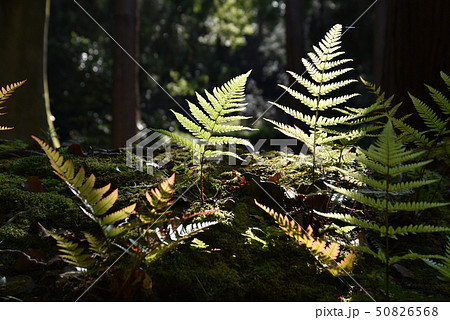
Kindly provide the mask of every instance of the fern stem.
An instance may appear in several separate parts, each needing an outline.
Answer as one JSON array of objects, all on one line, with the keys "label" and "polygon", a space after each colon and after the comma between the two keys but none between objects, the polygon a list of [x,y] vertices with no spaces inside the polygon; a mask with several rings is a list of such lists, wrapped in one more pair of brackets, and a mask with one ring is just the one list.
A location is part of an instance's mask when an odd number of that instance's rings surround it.
[{"label": "fern stem", "polygon": [[201,198],[201,202],[203,205],[205,201],[204,190],[204,183],[203,170],[203,166],[204,154],[201,155],[200,164],[200,186]]},{"label": "fern stem", "polygon": [[[385,242],[385,260],[386,258],[385,265],[385,291],[386,299],[389,300],[389,262],[390,258],[389,249],[389,237],[387,233],[385,236],[386,237]],[[389,222],[389,205],[388,207],[389,201],[389,168],[390,170],[389,163],[389,158],[390,154],[388,152],[387,156],[388,160],[387,161],[387,172],[385,176],[386,178],[385,201],[386,199],[385,218],[385,222],[386,232],[388,232]]]}]

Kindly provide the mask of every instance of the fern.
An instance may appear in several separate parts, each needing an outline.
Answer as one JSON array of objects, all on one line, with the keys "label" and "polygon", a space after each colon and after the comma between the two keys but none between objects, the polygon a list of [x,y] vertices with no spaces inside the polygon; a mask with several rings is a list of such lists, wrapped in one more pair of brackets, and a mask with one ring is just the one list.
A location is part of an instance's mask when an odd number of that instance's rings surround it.
[{"label": "fern", "polygon": [[445,256],[437,256],[438,259],[441,260],[441,263],[436,262],[428,258],[421,259],[425,262],[425,263],[440,272],[441,276],[438,276],[439,279],[448,282],[450,282],[450,237],[447,237],[447,241],[446,254]]},{"label": "fern", "polygon": [[140,235],[139,240],[130,239],[136,252],[143,252],[145,256],[145,260],[149,263],[155,260],[165,252],[175,247],[185,240],[209,227],[218,223],[218,221],[187,222],[195,217],[208,215],[214,213],[215,210],[204,211],[191,214],[184,214],[180,217],[173,217],[172,212],[167,211],[174,202],[173,198],[175,182],[175,173],[173,175],[160,184],[159,186],[150,190],[150,193],[146,191],[146,199],[150,206],[150,208],[137,213],[139,222],[136,228]]},{"label": "fern", "polygon": [[[4,103],[11,95],[15,90],[26,82],[26,79],[22,81],[10,84],[5,87],[0,87],[0,104]],[[0,131],[9,130],[13,129],[12,127],[0,126]],[[0,113],[0,116],[7,114],[3,112],[4,113]],[[0,106],[0,110],[5,108],[3,105],[1,108]]]},{"label": "fern", "polygon": [[[280,85],[283,89],[313,112],[313,116],[273,102],[272,104],[310,127],[310,133],[306,133],[296,126],[292,126],[280,123],[269,119],[264,119],[275,125],[276,129],[288,136],[299,140],[306,144],[312,154],[313,159],[312,178],[312,184],[316,179],[317,157],[320,151],[325,156],[333,142],[346,139],[350,136],[345,133],[341,133],[337,131],[330,131],[329,127],[342,125],[358,117],[358,112],[351,112],[347,111],[348,114],[338,117],[328,117],[321,115],[322,111],[335,108],[358,95],[354,93],[335,97],[327,97],[330,93],[357,81],[353,79],[338,81],[334,81],[337,77],[349,72],[353,68],[342,68],[340,67],[353,59],[334,59],[343,54],[339,49],[342,27],[341,25],[334,25],[317,46],[313,46],[314,51],[307,54],[312,62],[302,58],[303,64],[311,79],[311,81],[304,78],[294,72],[288,71],[291,76],[309,92],[310,96],[305,95],[284,85]],[[356,138],[360,136],[362,132],[358,132]],[[343,114],[342,109],[339,109]]]},{"label": "fern", "polygon": [[[109,256],[108,251],[113,239],[126,231],[126,227],[125,220],[135,211],[136,203],[111,213],[109,212],[118,198],[118,190],[116,189],[106,194],[110,189],[110,184],[100,188],[94,188],[96,179],[93,174],[86,178],[85,171],[82,166],[75,175],[75,168],[72,160],[64,160],[64,157],[56,150],[41,140],[33,136],[33,138],[42,148],[48,157],[56,175],[66,182],[71,191],[79,198],[82,204],[81,210],[91,219],[97,223],[101,230],[101,239],[89,233],[84,234],[89,243],[90,249],[101,257],[104,262]],[[66,261],[80,267],[86,267],[77,256],[84,257],[91,254],[84,254],[83,248],[78,248],[77,245],[62,237],[52,234],[57,241],[61,252],[65,254]]]},{"label": "fern", "polygon": [[361,185],[365,185],[376,192],[377,197],[366,195],[361,189],[353,190],[326,184],[332,189],[378,212],[378,221],[370,221],[347,214],[331,213],[318,213],[323,216],[340,220],[363,229],[368,229],[379,233],[381,237],[385,237],[385,251],[377,253],[369,252],[379,259],[385,264],[386,271],[386,292],[389,292],[389,267],[400,259],[415,258],[421,258],[417,254],[401,257],[393,256],[389,244],[389,239],[397,239],[397,236],[427,232],[445,232],[450,231],[448,227],[420,225],[413,225],[393,227],[390,223],[393,215],[402,211],[410,212],[448,205],[449,203],[426,202],[404,201],[400,200],[401,193],[408,193],[412,189],[436,182],[435,180],[398,181],[399,174],[408,173],[431,162],[429,161],[411,162],[424,153],[406,149],[396,136],[391,120],[389,120],[380,134],[377,141],[370,146],[368,150],[359,149],[360,153],[355,159],[378,175],[371,176],[342,169],[338,169],[345,175],[350,177]]},{"label": "fern", "polygon": [[237,112],[241,112],[245,110],[244,95],[244,90],[247,79],[251,72],[235,77],[219,88],[214,88],[212,94],[205,90],[205,98],[197,92],[196,97],[201,108],[188,101],[189,108],[192,115],[198,122],[191,121],[183,115],[172,110],[180,124],[191,133],[186,136],[165,130],[157,129],[155,131],[165,134],[178,144],[192,151],[196,162],[200,167],[200,178],[202,203],[204,202],[203,173],[203,166],[206,160],[220,156],[228,156],[241,159],[236,153],[231,151],[213,150],[207,148],[210,146],[219,146],[233,144],[247,145],[250,148],[254,148],[248,140],[236,137],[225,135],[234,132],[244,130],[254,130],[252,128],[234,124],[237,121],[248,119],[249,117],[233,114]]},{"label": "fern", "polygon": [[[426,85],[432,98],[438,107],[442,115],[440,115],[431,107],[408,92],[409,96],[418,114],[421,118],[428,129],[427,131],[420,131],[405,123],[404,119],[397,119],[392,116],[391,119],[395,127],[399,129],[402,133],[399,137],[406,143],[413,143],[419,150],[425,150],[424,158],[440,158],[449,163],[450,155],[448,151],[448,141],[445,140],[450,138],[450,130],[449,126],[450,120],[450,100],[441,92],[430,86]],[[440,74],[449,91],[450,91],[450,79],[448,75],[442,72]],[[421,170],[419,174],[421,178],[424,174],[424,170]]]},{"label": "fern", "polygon": [[356,262],[356,255],[351,252],[346,253],[344,258],[337,262],[338,257],[340,253],[340,246],[337,242],[332,242],[328,245],[324,240],[318,239],[314,239],[312,227],[310,225],[305,232],[298,226],[294,220],[289,220],[289,218],[278,213],[254,200],[255,204],[262,209],[276,220],[282,230],[291,237],[307,248],[333,276],[345,276],[351,274]]},{"label": "fern", "polygon": [[48,233],[57,241],[57,244],[61,253],[60,256],[63,260],[70,264],[77,266],[77,267],[86,269],[91,267],[94,263],[96,261],[92,259],[91,254],[85,252],[85,250],[76,243],[67,239],[67,238],[51,232]]},{"label": "fern", "polygon": [[[94,221],[101,231],[99,236],[87,232],[83,233],[88,243],[88,248],[84,248],[77,243],[53,232],[49,232],[56,241],[62,257],[66,262],[81,268],[92,269],[104,267],[111,258],[117,255],[112,249],[129,246],[128,241],[132,245],[136,256],[132,272],[139,273],[139,264],[144,261],[150,262],[159,257],[163,253],[175,247],[188,238],[219,222],[216,221],[206,221],[194,223],[187,223],[187,220],[200,215],[205,215],[215,211],[209,211],[176,217],[170,216],[167,210],[174,202],[173,198],[175,179],[174,174],[157,187],[145,193],[150,209],[141,213],[136,211],[136,203],[111,213],[110,211],[118,197],[118,189],[108,193],[110,189],[110,184],[100,188],[95,188],[95,178],[93,174],[86,178],[84,167],[80,168],[76,174],[73,161],[64,159],[62,155],[40,139],[33,137],[40,145],[48,157],[55,173],[65,182],[82,203],[81,209],[88,217]],[[138,235],[136,241],[129,238]],[[138,217],[133,221],[132,215]],[[120,244],[124,239],[125,243]]]}]

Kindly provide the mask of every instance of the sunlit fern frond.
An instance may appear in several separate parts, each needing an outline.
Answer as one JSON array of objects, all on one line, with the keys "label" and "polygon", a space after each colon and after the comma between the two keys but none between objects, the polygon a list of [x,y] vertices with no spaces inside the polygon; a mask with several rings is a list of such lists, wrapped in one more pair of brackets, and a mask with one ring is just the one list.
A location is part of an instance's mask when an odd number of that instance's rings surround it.
[{"label": "sunlit fern frond", "polygon": [[158,187],[151,189],[151,193],[146,192],[146,197],[151,206],[156,210],[160,210],[174,203],[173,196],[174,189],[175,183],[175,174],[173,174],[158,186]]},{"label": "sunlit fern frond", "polygon": [[10,84],[5,87],[1,87],[0,90],[0,104],[7,100],[16,89],[21,86],[27,81],[25,80],[22,81]]},{"label": "sunlit fern frond", "polygon": [[[15,90],[26,82],[26,79],[22,81],[18,82],[8,85],[5,87],[0,87],[0,104],[5,102],[11,95]],[[14,128],[13,127],[1,126],[0,127],[0,131],[10,130]],[[6,114],[6,112],[0,112],[0,116]],[[0,110],[5,108],[3,105],[1,108],[0,106]]]},{"label": "sunlit fern frond", "polygon": [[[246,107],[244,91],[246,82],[250,72],[248,72],[232,79],[220,87],[214,88],[212,93],[205,90],[205,94],[206,98],[198,93],[196,95],[200,107],[188,101],[189,109],[191,114],[196,121],[192,121],[185,116],[172,110],[180,124],[190,133],[190,138],[185,138],[180,136],[176,133],[158,129],[154,130],[169,136],[178,144],[193,151],[203,161],[207,146],[212,146],[230,144],[239,144],[252,148],[252,144],[248,140],[236,137],[222,135],[234,132],[254,129],[244,126],[235,124],[236,122],[250,118],[249,117],[238,115],[233,115],[233,113],[244,111]],[[227,152],[227,155],[233,156],[239,158],[234,152]],[[220,155],[220,149],[215,153]]]},{"label": "sunlit fern frond", "polygon": [[194,223],[184,224],[186,225],[181,224],[175,228],[169,223],[168,228],[163,230],[157,227],[154,231],[158,238],[161,243],[153,248],[152,249],[145,258],[146,262],[150,263],[158,259],[161,255],[177,246],[184,241],[189,238],[199,233],[205,231],[209,227],[217,224],[219,221],[206,221],[202,222]]},{"label": "sunlit fern frond", "polygon": [[[340,50],[342,31],[342,25],[334,25],[326,34],[317,46],[313,46],[313,51],[307,54],[310,60],[302,59],[303,64],[308,74],[310,79],[291,71],[287,71],[309,94],[304,94],[288,86],[280,85],[287,93],[300,102],[305,108],[291,108],[275,102],[270,103],[303,123],[310,128],[308,133],[288,124],[283,124],[269,119],[265,119],[273,124],[277,130],[289,136],[306,143],[313,156],[312,180],[315,181],[317,164],[330,162],[323,159],[316,158],[318,147],[326,144],[334,145],[345,137],[345,133],[332,130],[332,127],[341,126],[346,126],[358,117],[363,116],[353,112],[342,112],[343,116],[332,117],[323,115],[322,112],[330,109],[339,111],[347,108],[344,104],[359,94],[353,93],[333,96],[334,92],[356,82],[355,78],[339,80],[335,79],[354,69],[341,67],[345,64],[352,61],[352,59],[335,59],[345,53]],[[341,141],[345,143],[346,139]],[[327,154],[323,153],[322,157]]]},{"label": "sunlit fern frond", "polygon": [[83,212],[93,220],[98,222],[108,236],[116,236],[125,230],[119,226],[113,227],[118,223],[123,221],[134,211],[136,204],[131,205],[112,213],[107,212],[111,209],[118,198],[118,190],[116,189],[107,194],[110,189],[111,185],[109,184],[99,188],[94,188],[96,177],[92,174],[86,178],[85,174],[85,170],[82,166],[75,175],[73,160],[64,160],[64,157],[56,150],[41,140],[33,136],[33,139],[39,144],[46,154],[50,161],[55,173],[68,185],[71,190],[81,201],[83,205]]},{"label": "sunlit fern frond", "polygon": [[261,204],[254,200],[255,204],[275,219],[275,220],[283,231],[288,235],[306,247],[322,264],[333,276],[346,276],[351,274],[355,266],[356,260],[356,255],[351,251],[346,253],[344,258],[339,261],[337,261],[341,252],[340,245],[335,242],[328,243],[324,240],[315,238],[311,226],[304,230],[293,220],[289,219],[288,217],[278,213],[272,209]]}]

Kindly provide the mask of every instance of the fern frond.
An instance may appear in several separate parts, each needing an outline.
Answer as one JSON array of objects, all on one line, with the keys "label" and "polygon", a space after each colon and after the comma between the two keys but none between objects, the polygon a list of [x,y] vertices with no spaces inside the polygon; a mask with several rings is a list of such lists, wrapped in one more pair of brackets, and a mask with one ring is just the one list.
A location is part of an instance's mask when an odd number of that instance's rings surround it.
[{"label": "fern frond", "polygon": [[167,136],[177,144],[185,148],[193,150],[195,145],[192,140],[188,139],[187,139],[176,133],[161,129],[151,129]]},{"label": "fern frond", "polygon": [[5,87],[0,87],[0,104],[7,100],[17,88],[23,85],[26,81],[27,80],[25,80],[10,84]]},{"label": "fern frond", "polygon": [[[351,68],[340,68],[353,59],[335,59],[345,53],[340,51],[342,25],[334,25],[327,33],[317,46],[313,46],[313,52],[307,53],[310,60],[302,59],[303,64],[311,79],[310,80],[293,72],[287,71],[295,80],[307,90],[309,94],[303,94],[287,86],[278,85],[302,104],[306,106],[313,114],[309,115],[303,111],[299,111],[271,102],[272,104],[310,127],[309,134],[305,133],[297,128],[271,121],[277,128],[281,132],[304,142],[312,153],[312,163],[313,167],[311,180],[316,182],[316,168],[318,163],[322,165],[330,163],[331,158],[327,158],[329,152],[319,152],[325,145],[334,148],[333,144],[340,143],[345,149],[352,142],[366,133],[362,130],[350,140],[345,138],[345,134],[332,127],[351,125],[357,118],[363,116],[356,112],[346,111],[344,116],[338,117],[324,116],[320,113],[329,109],[339,109],[339,106],[347,102],[359,94],[354,93],[333,97],[330,93],[354,83],[355,79],[346,79],[339,81],[332,81],[338,77],[354,69]],[[340,110],[346,110],[344,105]],[[339,162],[343,159],[339,155]]]},{"label": "fern frond", "polygon": [[260,205],[255,198],[254,203],[275,219],[275,221],[279,224],[280,228],[286,232],[286,234],[305,246],[326,268],[333,276],[347,276],[353,271],[356,260],[356,255],[352,252],[347,252],[344,258],[339,262],[336,261],[340,253],[340,245],[335,242],[331,242],[328,246],[326,241],[319,239],[314,239],[312,227],[310,225],[304,232],[294,220],[290,220],[288,217],[278,213],[272,209],[261,204]]},{"label": "fern frond", "polygon": [[151,193],[146,192],[146,198],[150,205],[156,210],[161,210],[173,204],[173,197],[175,181],[175,174],[171,174],[173,175],[167,179],[158,186],[157,188],[151,189]]},{"label": "fern frond", "polygon": [[200,126],[196,124],[192,121],[186,117],[172,110],[180,124],[186,129],[195,137],[199,139],[208,140],[209,137],[211,137],[211,133],[207,131],[206,131]]},{"label": "fern frond", "polygon": [[429,106],[419,99],[408,93],[410,98],[423,121],[430,129],[430,130],[435,132],[439,134],[446,128],[447,122],[442,121],[436,113]]},{"label": "fern frond", "polygon": [[450,115],[450,102],[448,98],[442,93],[434,88],[430,86],[426,85],[430,92],[430,95],[436,103],[440,108],[443,113],[447,115]]},{"label": "fern frond", "polygon": [[112,208],[118,197],[118,190],[116,189],[104,196],[110,189],[110,185],[95,189],[95,177],[92,173],[86,180],[85,175],[85,171],[82,166],[76,175],[73,162],[69,160],[64,161],[64,157],[56,150],[38,138],[32,136],[35,141],[41,146],[49,159],[54,171],[62,180],[66,182],[69,187],[73,192],[81,201],[86,209],[82,210],[91,218],[99,223],[101,226],[106,227],[110,221],[117,222],[126,218],[136,207],[132,205],[117,212],[108,217],[102,217]]},{"label": "fern frond", "polygon": [[105,258],[108,256],[107,251],[107,246],[104,240],[97,239],[95,236],[90,233],[86,232],[83,232],[84,235],[89,244],[89,249],[94,252],[98,254],[101,258]]},{"label": "fern frond", "polygon": [[[447,237],[447,243],[445,256],[441,256],[439,255],[432,257],[422,257],[422,260],[428,265],[440,272],[441,276],[438,276],[438,279],[448,282],[450,282],[450,237]],[[441,263],[436,262],[430,259],[436,259],[441,260]],[[449,87],[450,85],[450,80],[449,82]]]},{"label": "fern frond", "polygon": [[391,118],[390,118],[395,127],[399,129],[403,132],[402,140],[406,142],[411,142],[415,143],[418,147],[427,148],[428,148],[432,147],[433,143],[434,142],[429,140],[423,132],[420,132],[409,125],[405,123],[399,119],[393,117]]},{"label": "fern frond", "polygon": [[62,258],[68,263],[76,266],[82,268],[88,268],[92,266],[95,261],[91,259],[91,255],[85,253],[83,248],[79,247],[78,243],[71,241],[64,237],[59,235],[52,232],[48,232],[57,242],[57,244],[61,253],[60,256]]},{"label": "fern frond", "polygon": [[[248,119],[248,117],[237,115],[230,115],[231,113],[238,112],[245,110],[246,103],[244,103],[244,88],[250,72],[248,72],[232,79],[219,88],[214,88],[212,93],[205,90],[205,98],[197,92],[196,95],[198,101],[203,110],[198,107],[194,104],[188,101],[189,107],[192,114],[199,121],[198,125],[184,116],[174,111],[173,112],[180,123],[187,130],[195,137],[199,139],[199,144],[203,146],[196,150],[203,159],[206,151],[205,146],[212,145],[237,144],[252,146],[249,140],[226,136],[219,136],[216,134],[233,132],[253,129],[248,127],[232,124],[232,122]],[[175,133],[170,133],[164,130],[155,130],[161,133],[165,134],[184,147],[194,150],[195,147],[192,139],[188,139],[180,137]]]},{"label": "fern frond", "polygon": [[[230,136],[224,136],[219,134],[248,130],[254,130],[254,129],[236,124],[235,122],[249,118],[241,115],[233,115],[233,113],[244,111],[246,107],[244,91],[246,83],[251,71],[249,71],[230,80],[221,86],[213,89],[212,94],[206,90],[204,91],[206,98],[196,92],[196,96],[199,104],[203,109],[188,101],[190,110],[194,117],[200,123],[195,123],[184,116],[172,110],[180,124],[189,131],[191,136],[187,138],[181,137],[175,133],[170,133],[164,130],[155,130],[161,133],[165,134],[184,147],[192,150],[194,154],[194,164],[199,165],[202,203],[204,201],[203,174],[204,162],[213,156],[230,156],[240,159],[234,151],[208,150],[208,147],[222,145],[236,144],[248,146],[253,149],[252,145],[248,140]],[[196,142],[194,138],[199,139]]]}]

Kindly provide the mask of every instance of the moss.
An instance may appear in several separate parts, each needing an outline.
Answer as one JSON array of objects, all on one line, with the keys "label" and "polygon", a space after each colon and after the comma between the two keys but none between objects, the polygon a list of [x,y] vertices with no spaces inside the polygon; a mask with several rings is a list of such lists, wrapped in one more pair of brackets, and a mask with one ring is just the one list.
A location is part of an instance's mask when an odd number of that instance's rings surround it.
[{"label": "moss", "polygon": [[9,169],[10,172],[14,174],[26,177],[32,176],[36,176],[41,177],[50,176],[53,174],[53,170],[50,165],[48,159],[44,156],[30,156],[26,157],[20,158],[12,162],[11,166]]},{"label": "moss", "polygon": [[[260,219],[261,212],[252,203],[252,197],[243,197],[224,204],[223,209],[233,212],[234,218],[231,224],[219,224],[196,236],[209,245],[210,253],[201,252],[190,247],[188,243],[182,246],[175,252],[170,252],[150,266],[150,273],[152,277],[154,291],[152,295],[152,300],[171,301],[337,301],[339,296],[345,293],[345,289],[341,290],[337,289],[334,278],[326,272],[318,272],[315,260],[306,249],[284,237],[269,238],[269,249],[263,249],[257,244],[249,244],[243,234],[248,227],[258,226],[265,230],[268,225]],[[268,220],[272,225],[274,220]]]},{"label": "moss", "polygon": [[10,150],[24,148],[28,145],[27,144],[20,141],[0,141],[0,151]]}]

